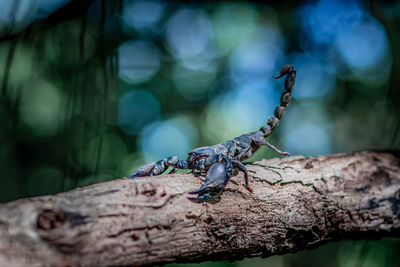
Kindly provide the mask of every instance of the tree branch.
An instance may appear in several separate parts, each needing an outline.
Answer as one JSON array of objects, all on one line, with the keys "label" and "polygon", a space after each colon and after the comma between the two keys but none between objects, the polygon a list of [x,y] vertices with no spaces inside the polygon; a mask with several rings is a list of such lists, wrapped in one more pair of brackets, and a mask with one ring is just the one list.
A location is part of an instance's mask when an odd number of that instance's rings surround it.
[{"label": "tree branch", "polygon": [[245,189],[241,174],[233,178],[217,203],[195,203],[187,199],[187,192],[199,187],[203,182],[191,174],[183,174],[133,179],[121,179],[93,185],[52,196],[44,196],[20,200],[0,205],[0,266],[31,265],[150,265],[171,262],[198,262],[208,260],[236,260],[244,257],[267,256],[292,252],[318,246],[326,242],[343,238],[365,238],[389,236],[399,236],[400,222],[400,167],[398,153],[364,152],[350,154],[337,154],[312,158],[295,157],[266,160],[248,164],[253,194]]}]

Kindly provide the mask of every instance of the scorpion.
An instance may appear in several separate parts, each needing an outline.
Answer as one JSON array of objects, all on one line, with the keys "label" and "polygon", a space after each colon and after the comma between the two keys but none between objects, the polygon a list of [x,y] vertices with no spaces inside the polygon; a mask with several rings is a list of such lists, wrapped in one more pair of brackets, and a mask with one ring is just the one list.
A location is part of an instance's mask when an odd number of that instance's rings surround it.
[{"label": "scorpion", "polygon": [[189,169],[193,171],[199,171],[202,175],[206,174],[206,178],[204,184],[199,188],[188,193],[198,195],[197,197],[188,199],[195,201],[204,201],[222,193],[223,190],[228,183],[233,174],[233,171],[238,169],[244,173],[244,177],[246,189],[251,192],[253,191],[249,185],[248,173],[243,161],[249,158],[262,146],[267,146],[279,154],[285,156],[289,156],[289,152],[283,152],[265,140],[277,126],[290,102],[296,76],[296,71],[291,64],[286,64],[281,67],[279,75],[272,77],[278,79],[286,75],[284,86],[285,91],[281,94],[280,105],[276,106],[274,113],[274,117],[268,117],[266,125],[262,126],[260,130],[239,136],[222,143],[204,147],[196,148],[189,152],[186,160],[181,160],[176,156],[172,156],[162,160],[149,162],[144,164],[131,174],[130,178],[159,175],[166,171],[170,165],[173,169],[168,173],[174,173],[179,169]]}]

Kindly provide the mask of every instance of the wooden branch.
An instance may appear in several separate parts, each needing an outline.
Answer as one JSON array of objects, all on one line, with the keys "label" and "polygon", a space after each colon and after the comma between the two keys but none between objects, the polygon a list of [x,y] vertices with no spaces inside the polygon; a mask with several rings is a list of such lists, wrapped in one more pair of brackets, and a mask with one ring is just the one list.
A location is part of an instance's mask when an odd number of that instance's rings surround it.
[{"label": "wooden branch", "polygon": [[344,238],[365,238],[389,236],[399,236],[400,222],[400,167],[398,153],[364,152],[350,154],[337,154],[312,158],[294,157],[259,161],[247,165],[251,176],[250,182],[254,192],[250,193],[244,187],[242,174],[233,178],[217,203],[195,203],[187,199],[187,192],[199,187],[202,183],[201,179],[190,174],[184,174],[133,179],[121,179],[93,185],[52,196],[44,196],[20,200],[0,205],[0,266],[53,265],[57,266],[76,265],[150,265],[171,262],[198,262],[208,260],[236,260],[244,257],[267,256],[292,252],[318,246],[328,241]]}]

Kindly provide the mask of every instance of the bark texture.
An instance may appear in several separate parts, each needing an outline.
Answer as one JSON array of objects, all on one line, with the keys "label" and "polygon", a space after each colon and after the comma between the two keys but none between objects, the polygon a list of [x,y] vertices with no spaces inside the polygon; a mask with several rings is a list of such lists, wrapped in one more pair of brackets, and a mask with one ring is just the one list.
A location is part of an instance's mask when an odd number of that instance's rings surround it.
[{"label": "bark texture", "polygon": [[398,155],[394,153],[372,152],[365,151],[351,154],[339,154],[310,158],[296,157],[266,160],[247,164],[250,174],[251,193],[245,189],[242,174],[233,177],[217,203],[195,203],[187,199],[187,193],[203,184],[201,178],[188,174],[183,174],[133,179],[122,179],[101,183],[55,195],[23,199],[0,205],[0,266],[53,265],[57,266],[80,265],[150,265],[171,262],[198,262],[208,260],[234,260],[247,257],[283,254],[317,246],[329,241],[344,238],[373,238],[387,236],[399,236],[400,222],[400,167]]}]

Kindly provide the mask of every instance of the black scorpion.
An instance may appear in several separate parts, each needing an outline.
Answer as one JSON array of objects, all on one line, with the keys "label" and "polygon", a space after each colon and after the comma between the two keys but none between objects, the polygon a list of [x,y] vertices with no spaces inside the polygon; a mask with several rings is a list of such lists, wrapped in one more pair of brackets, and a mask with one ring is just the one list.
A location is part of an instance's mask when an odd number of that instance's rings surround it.
[{"label": "black scorpion", "polygon": [[253,191],[249,186],[248,175],[246,166],[241,162],[251,157],[261,146],[267,146],[281,155],[289,156],[289,153],[281,151],[265,140],[277,126],[291,100],[291,94],[294,86],[296,75],[296,71],[292,65],[286,64],[281,69],[279,75],[272,78],[277,79],[286,75],[285,85],[284,86],[285,90],[282,94],[280,100],[280,105],[275,108],[274,117],[269,117],[266,125],[261,127],[259,131],[244,134],[229,141],[211,146],[197,148],[189,152],[187,160],[179,160],[177,156],[173,156],[156,162],[148,162],[137,169],[129,178],[148,176],[159,175],[168,169],[169,166],[173,167],[170,173],[174,173],[179,169],[190,169],[193,171],[198,170],[203,174],[207,173],[204,184],[198,189],[188,193],[199,195],[195,198],[190,199],[199,201],[208,199],[221,193],[231,178],[233,170],[238,169],[244,173],[245,184],[247,189],[251,192]]}]

